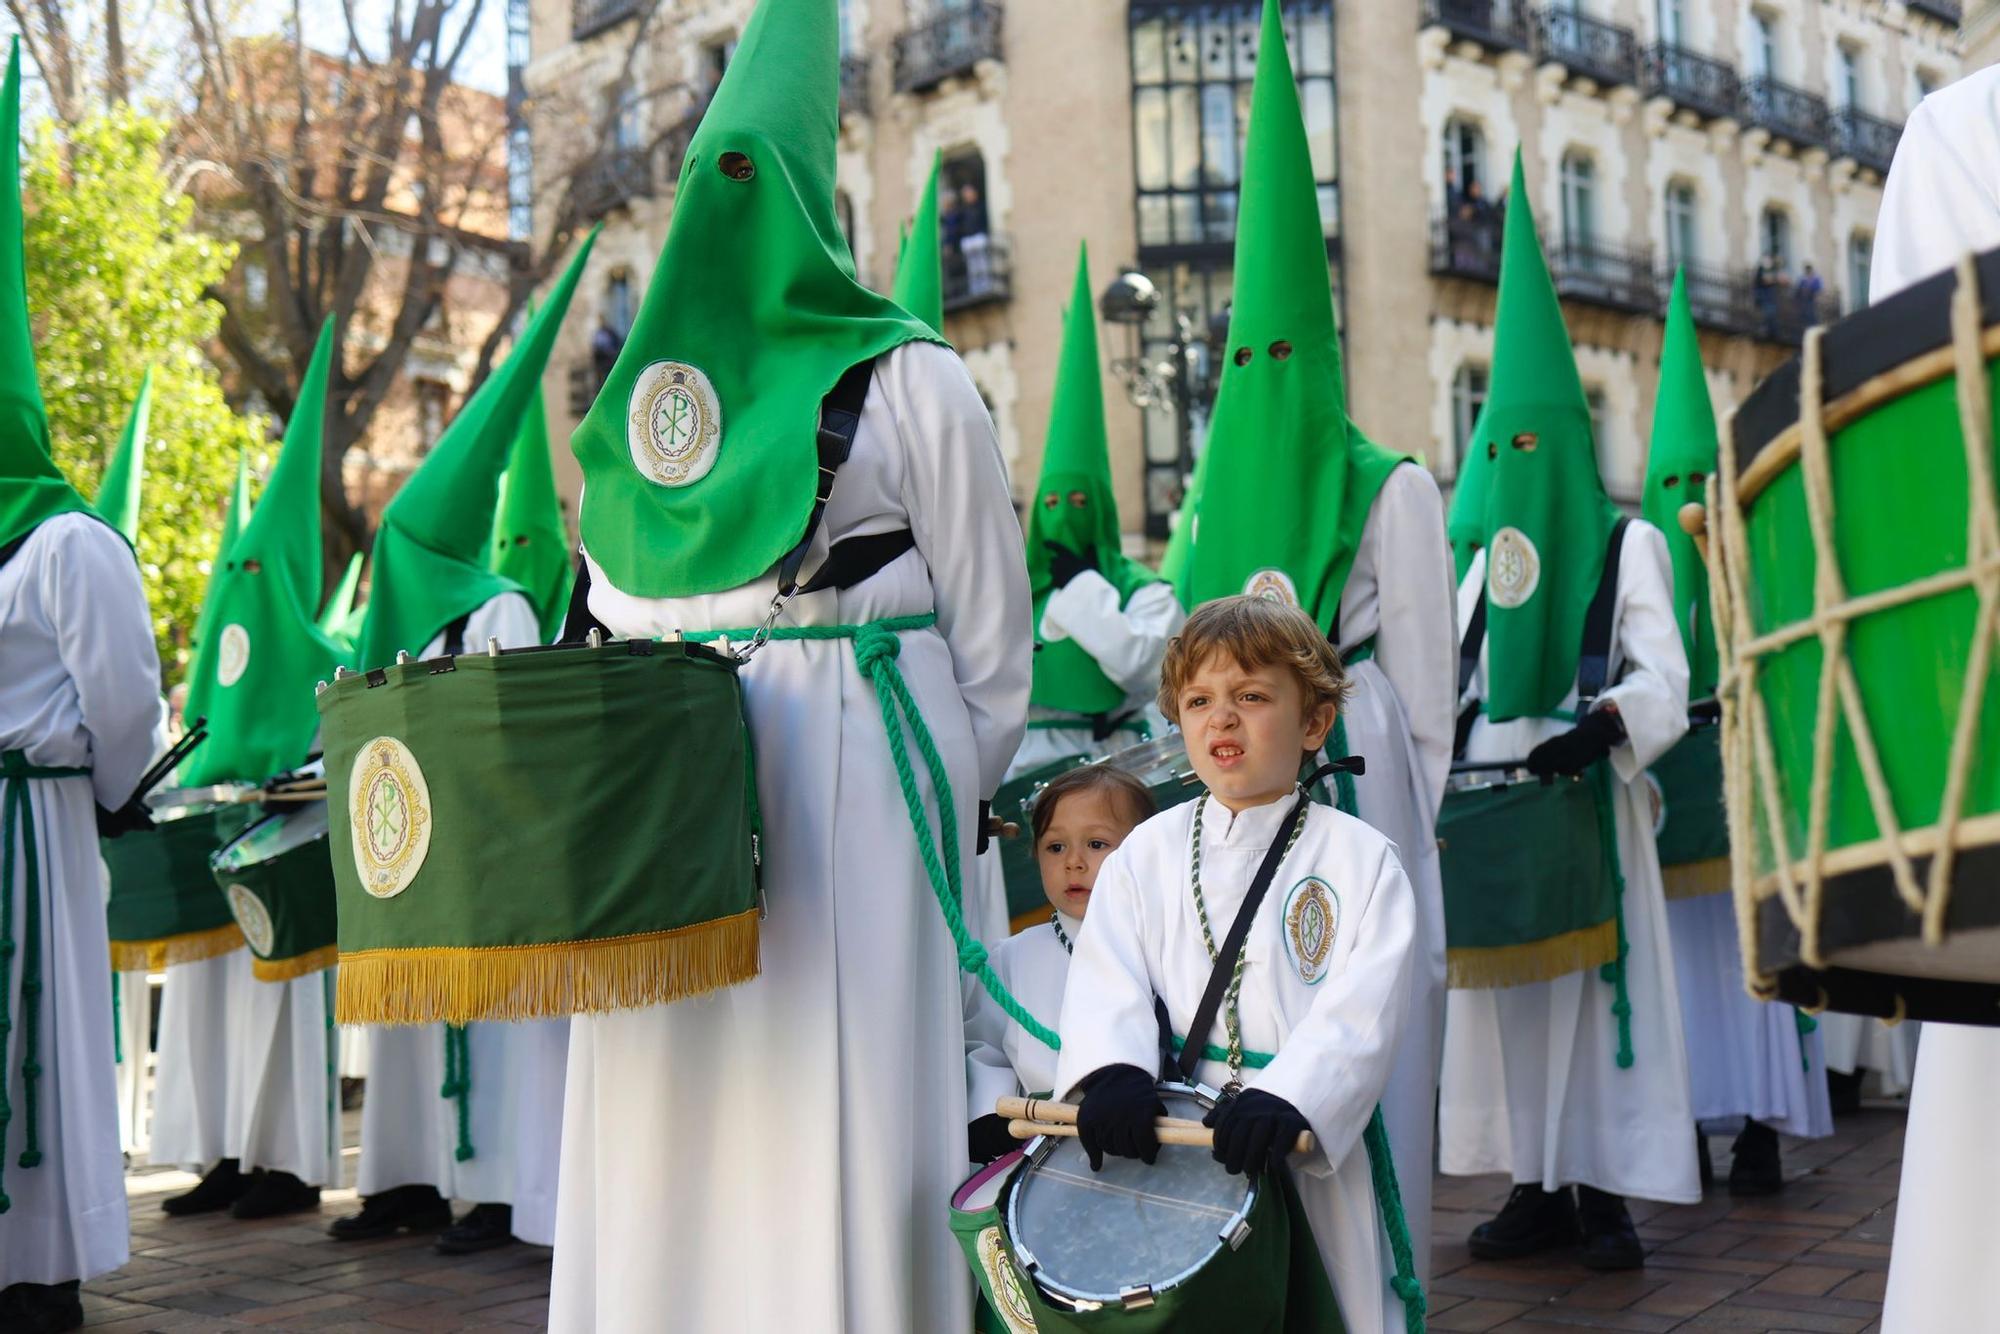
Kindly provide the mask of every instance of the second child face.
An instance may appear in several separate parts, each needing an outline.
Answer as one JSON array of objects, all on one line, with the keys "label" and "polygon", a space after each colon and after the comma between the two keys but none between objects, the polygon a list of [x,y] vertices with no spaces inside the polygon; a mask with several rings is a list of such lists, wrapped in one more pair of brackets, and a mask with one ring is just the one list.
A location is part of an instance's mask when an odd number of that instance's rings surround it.
[{"label": "second child face", "polygon": [[1047,901],[1058,911],[1078,919],[1083,918],[1104,857],[1121,844],[1133,825],[1115,792],[1104,788],[1089,788],[1061,798],[1045,832],[1036,844],[1037,861]]},{"label": "second child face", "polygon": [[1324,703],[1307,713],[1302,687],[1292,673],[1279,666],[1246,667],[1226,653],[1213,653],[1194,668],[1179,693],[1179,721],[1196,774],[1223,805],[1236,812],[1276,800],[1294,790],[1303,754],[1322,747],[1336,717],[1333,705]]}]

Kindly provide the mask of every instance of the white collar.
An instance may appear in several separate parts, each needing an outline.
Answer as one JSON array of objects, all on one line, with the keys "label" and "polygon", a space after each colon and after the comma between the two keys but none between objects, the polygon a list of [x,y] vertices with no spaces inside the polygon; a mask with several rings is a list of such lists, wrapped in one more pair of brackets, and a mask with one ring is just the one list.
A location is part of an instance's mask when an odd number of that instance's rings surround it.
[{"label": "white collar", "polygon": [[1266,849],[1277,836],[1285,815],[1290,813],[1298,792],[1294,789],[1267,803],[1234,813],[1211,794],[1202,799],[1209,804],[1203,812],[1204,842],[1229,849]]}]

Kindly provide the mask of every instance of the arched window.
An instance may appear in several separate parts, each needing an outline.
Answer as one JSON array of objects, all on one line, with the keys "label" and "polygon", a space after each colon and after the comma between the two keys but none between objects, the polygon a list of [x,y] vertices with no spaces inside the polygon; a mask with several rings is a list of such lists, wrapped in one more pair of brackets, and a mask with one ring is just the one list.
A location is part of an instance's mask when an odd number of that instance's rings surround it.
[{"label": "arched window", "polygon": [[987,187],[987,168],[979,147],[947,150],[939,175],[940,234],[943,266],[944,300],[947,310],[993,295],[996,289]]},{"label": "arched window", "polygon": [[1780,270],[1787,274],[1791,271],[1793,259],[1791,218],[1789,212],[1780,206],[1767,205],[1760,214],[1759,235],[1761,250],[1760,259],[1774,260]]},{"label": "arched window", "polygon": [[1667,186],[1664,203],[1665,235],[1669,266],[1693,266],[1699,261],[1696,187],[1685,181],[1673,181]]},{"label": "arched window", "polygon": [[1482,196],[1490,194],[1486,177],[1484,134],[1478,123],[1467,117],[1453,116],[1446,122],[1443,149],[1447,207],[1454,204],[1467,192],[1476,187]]},{"label": "arched window", "polygon": [[1868,304],[1872,267],[1873,233],[1865,229],[1858,229],[1849,236],[1847,259],[1847,278],[1850,310],[1857,310]]},{"label": "arched window", "polygon": [[1565,251],[1578,258],[1587,256],[1593,249],[1597,232],[1596,217],[1594,160],[1588,153],[1573,149],[1563,155],[1560,170],[1563,241]]},{"label": "arched window", "polygon": [[1485,366],[1467,362],[1460,365],[1452,381],[1452,458],[1455,468],[1462,470],[1473,431],[1487,394],[1488,371]]}]

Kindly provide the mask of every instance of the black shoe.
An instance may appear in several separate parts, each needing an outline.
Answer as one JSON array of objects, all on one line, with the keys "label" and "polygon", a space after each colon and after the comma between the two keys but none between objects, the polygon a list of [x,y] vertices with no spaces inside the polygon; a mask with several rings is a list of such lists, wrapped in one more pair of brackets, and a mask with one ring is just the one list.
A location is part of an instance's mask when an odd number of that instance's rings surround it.
[{"label": "black shoe", "polygon": [[1704,1193],[1715,1184],[1715,1179],[1711,1153],[1707,1135],[1697,1126],[1695,1134],[1699,1180],[1700,1185]]},{"label": "black shoe", "polygon": [[80,1295],[80,1281],[73,1280],[58,1284],[17,1283],[0,1290],[0,1326],[13,1334],[49,1334],[81,1328],[85,1320]]},{"label": "black shoe", "polygon": [[1776,1130],[1750,1119],[1733,1144],[1729,1188],[1730,1195],[1738,1197],[1772,1196],[1782,1190],[1784,1183],[1782,1172],[1779,1140]]},{"label": "black shoe", "polygon": [[482,1203],[476,1205],[460,1220],[442,1233],[434,1246],[439,1254],[451,1256],[472,1254],[510,1244],[514,1241],[511,1231],[511,1206],[506,1204]]},{"label": "black shoe", "polygon": [[293,1174],[275,1171],[258,1171],[254,1177],[254,1183],[246,1194],[230,1208],[231,1217],[240,1220],[252,1220],[317,1209],[320,1196],[319,1188],[308,1185]]},{"label": "black shoe", "polygon": [[328,1230],[335,1240],[347,1241],[383,1239],[404,1231],[413,1233],[433,1231],[451,1227],[453,1222],[448,1202],[431,1185],[408,1185],[377,1193],[364,1199],[361,1212],[336,1220]]},{"label": "black shoe", "polygon": [[1861,1110],[1861,1093],[1866,1071],[1858,1068],[1852,1072],[1827,1071],[1827,1077],[1831,1113],[1836,1116],[1854,1115]]},{"label": "black shoe", "polygon": [[1538,1184],[1517,1184],[1499,1215],[1475,1228],[1469,1237],[1470,1254],[1483,1261],[1520,1258],[1571,1243],[1577,1237],[1577,1217],[1574,1203],[1567,1187],[1552,1193],[1543,1190]]},{"label": "black shoe", "polygon": [[240,1171],[238,1159],[224,1158],[205,1174],[195,1188],[163,1200],[160,1207],[170,1216],[189,1216],[229,1209],[251,1189],[253,1177]]},{"label": "black shoe", "polygon": [[1641,1268],[1644,1264],[1643,1248],[1622,1197],[1579,1184],[1577,1188],[1577,1222],[1584,1241],[1579,1259],[1588,1267],[1600,1270],[1625,1270]]}]

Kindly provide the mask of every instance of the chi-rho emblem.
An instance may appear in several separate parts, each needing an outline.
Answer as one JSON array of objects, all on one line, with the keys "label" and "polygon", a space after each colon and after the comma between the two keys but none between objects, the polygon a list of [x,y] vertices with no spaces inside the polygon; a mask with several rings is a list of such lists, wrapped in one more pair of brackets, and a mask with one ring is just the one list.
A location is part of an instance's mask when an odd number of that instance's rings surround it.
[{"label": "chi-rho emblem", "polygon": [[264,903],[244,885],[233,883],[227,887],[226,894],[232,913],[250,948],[260,958],[268,958],[273,945],[274,931],[272,920]]},{"label": "chi-rho emblem", "polygon": [[415,878],[427,855],[433,824],[428,786],[414,756],[402,742],[387,736],[368,741],[358,752],[349,781],[348,806],[354,862],[363,888],[375,898],[391,898],[403,892]]},{"label": "chi-rho emblem", "polygon": [[1036,1334],[1037,1326],[1017,1270],[1005,1247],[1000,1227],[991,1225],[980,1232],[975,1246],[998,1314],[1009,1334]]},{"label": "chi-rho emblem", "polygon": [[1283,918],[1287,952],[1301,980],[1309,985],[1317,984],[1326,974],[1337,934],[1339,907],[1338,897],[1326,882],[1318,877],[1307,877],[1296,884],[1286,896]]},{"label": "chi-rho emblem", "polygon": [[646,366],[635,379],[630,395],[627,428],[629,448],[637,470],[650,481],[665,487],[685,487],[705,477],[717,460],[722,429],[721,409],[715,390],[704,373],[690,364],[661,360]]},{"label": "chi-rho emblem", "polygon": [[1275,568],[1265,568],[1254,572],[1247,580],[1243,591],[1246,595],[1297,608],[1300,604],[1294,582],[1285,571]]},{"label": "chi-rho emblem", "polygon": [[1519,529],[1509,526],[1501,528],[1494,536],[1488,554],[1488,595],[1493,604],[1503,608],[1516,608],[1530,599],[1538,587],[1540,571],[1539,554],[1531,539]]},{"label": "chi-rho emblem", "polygon": [[223,628],[219,636],[217,662],[217,683],[224,688],[232,687],[242,677],[247,668],[251,650],[251,641],[247,630],[239,623],[232,622]]}]

